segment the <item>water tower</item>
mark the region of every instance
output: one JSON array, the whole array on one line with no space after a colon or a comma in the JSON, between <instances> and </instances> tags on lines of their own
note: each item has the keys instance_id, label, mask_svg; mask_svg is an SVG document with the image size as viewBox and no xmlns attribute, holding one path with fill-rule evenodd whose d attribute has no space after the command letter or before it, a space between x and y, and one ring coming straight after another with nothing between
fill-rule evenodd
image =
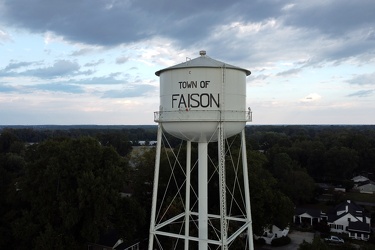
<instances>
[{"instance_id":1,"label":"water tower","mask_svg":"<svg viewBox=\"0 0 375 250\"><path fill-rule=\"evenodd\" d=\"M159 123L157 140L150 229L149 250L164 249L157 237L166 237L175 244L173 249L190 249L228 249L234 241L238 239L245 242L245 249L253 249L253 241L251 219L250 197L247 164L245 136L244 129L247 121L251 121L251 110L246 108L246 77L252 73L248 70L215 60L207 56L205 51L200 51L200 56L194 59L187 58L186 62L157 71L155 74L160 77L160 104L159 111L155 113L155 121ZM179 193L174 196L182 200L165 206L161 205L165 197L160 194L159 186L160 158L164 132L182 140L186 143L186 157L185 162L175 164L171 171L173 172L176 166L180 166L185 178L179 187L174 188ZM240 148L238 158L242 169L236 168L233 173L242 175L231 178L237 181L241 179L241 185L233 183L233 189L228 187L226 177L228 157L229 147L225 140L239 134ZM233 192L235 186L239 188L242 195L243 208L234 209L230 208L231 204L240 204ZM211 142L217 145L217 154L214 161L208 157L208 146ZM192 163L192 143L197 143L197 163ZM218 206L209 206L209 200L213 196L217 196ZM170 213L165 211L170 208L180 207L183 211ZM209 164L214 164L213 170L209 173ZM163 219L158 219L160 213L163 213ZM216 173L217 181L212 181ZM217 190L218 194L213 194L213 190ZM192 180L196 183L195 190ZM242 211L239 215L234 212ZM176 230L176 225L181 226ZM215 187L211 188L211 182Z\"/></svg>"}]
</instances>

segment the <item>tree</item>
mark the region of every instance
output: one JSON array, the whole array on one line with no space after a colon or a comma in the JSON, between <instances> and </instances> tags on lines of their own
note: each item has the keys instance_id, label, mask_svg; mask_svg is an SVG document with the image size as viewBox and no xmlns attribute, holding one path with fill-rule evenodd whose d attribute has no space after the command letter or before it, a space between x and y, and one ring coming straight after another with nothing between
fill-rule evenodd
<instances>
[{"instance_id":1,"label":"tree","mask_svg":"<svg viewBox=\"0 0 375 250\"><path fill-rule=\"evenodd\" d=\"M311 243L309 243L304 240L300 245L298 249L299 250L329 250L329 248L326 243L322 241L320 237L314 237L313 242Z\"/></svg>"},{"instance_id":2,"label":"tree","mask_svg":"<svg viewBox=\"0 0 375 250\"><path fill-rule=\"evenodd\" d=\"M271 169L274 176L278 181L278 188L286 195L295 203L303 203L309 201L313 198L315 185L314 181L307 173L305 169L298 166L296 162L291 159L287 153L279 153L274 155L272 164L271 165Z\"/></svg>"},{"instance_id":3,"label":"tree","mask_svg":"<svg viewBox=\"0 0 375 250\"><path fill-rule=\"evenodd\" d=\"M135 171L134 171L131 185L133 186L134 190L133 196L140 202L142 206L150 210L151 206L152 193L153 189L154 176L155 156L155 149L145 149L137 154L133 155L131 160L135 167Z\"/></svg>"},{"instance_id":4,"label":"tree","mask_svg":"<svg viewBox=\"0 0 375 250\"><path fill-rule=\"evenodd\" d=\"M75 249L82 248L87 241L95 242L101 233L113 226L112 221L116 208L120 201L120 192L126 179L126 164L112 147L103 147L94 138L88 138L50 140L28 148L27 155L27 162L24 176L19 177L19 187L18 198L24 205L20 210L21 216L14 221L14 234L18 241L20 248L59 249Z\"/></svg>"},{"instance_id":5,"label":"tree","mask_svg":"<svg viewBox=\"0 0 375 250\"><path fill-rule=\"evenodd\" d=\"M142 228L140 228L140 232L139 236L144 237L148 237L149 229L149 224L151 213L152 194L153 190L154 174L155 158L156 152L154 148L148 149L148 148L140 152L132 154L131 161L134 165L134 170L132 174L131 186L134 188L133 196L145 211L145 217L146 223L144 223Z\"/></svg>"},{"instance_id":6,"label":"tree","mask_svg":"<svg viewBox=\"0 0 375 250\"><path fill-rule=\"evenodd\" d=\"M19 144L20 142L16 135L14 135L10 130L6 130L1 133L0 134L0 153L6 153L11 152L15 145L17 145L17 141Z\"/></svg>"},{"instance_id":7,"label":"tree","mask_svg":"<svg viewBox=\"0 0 375 250\"><path fill-rule=\"evenodd\" d=\"M267 163L267 159L264 154L254 151L248 151L249 171L250 193L253 225L253 232L259 235L263 234L263 230L267 227L276 224L281 227L286 227L291 222L294 211L294 206L290 199L277 188L277 180L264 167Z\"/></svg>"},{"instance_id":8,"label":"tree","mask_svg":"<svg viewBox=\"0 0 375 250\"><path fill-rule=\"evenodd\" d=\"M18 138L10 131L6 131L0 134L0 236L0 249L8 248L9 249L14 248L14 241L11 228L11 224L14 218L18 214L13 210L14 202L13 198L17 188L17 177L21 175L25 164L24 157L24 144L18 140Z\"/></svg>"},{"instance_id":9,"label":"tree","mask_svg":"<svg viewBox=\"0 0 375 250\"><path fill-rule=\"evenodd\" d=\"M131 143L128 138L127 134L121 131L114 131L116 132L112 132L102 133L96 136L100 139L99 140L103 146L111 146L115 148L118 154L122 156L125 156L132 150Z\"/></svg>"},{"instance_id":10,"label":"tree","mask_svg":"<svg viewBox=\"0 0 375 250\"><path fill-rule=\"evenodd\" d=\"M358 151L345 147L333 147L328 150L326 154L327 156L325 164L328 175L337 179L342 179L351 178L353 172L358 166Z\"/></svg>"},{"instance_id":11,"label":"tree","mask_svg":"<svg viewBox=\"0 0 375 250\"><path fill-rule=\"evenodd\" d=\"M282 191L296 204L302 204L311 201L314 195L315 188L315 184L313 179L309 176L305 170L301 168L297 169L289 172L285 179L279 181L279 185Z\"/></svg>"},{"instance_id":12,"label":"tree","mask_svg":"<svg viewBox=\"0 0 375 250\"><path fill-rule=\"evenodd\" d=\"M142 207L137 200L132 197L128 197L130 198L125 198L121 199L117 207L113 216L117 219L114 220L114 226L119 234L123 237L124 242L128 245L141 240L144 239L141 232L146 224L146 208Z\"/></svg>"}]
</instances>

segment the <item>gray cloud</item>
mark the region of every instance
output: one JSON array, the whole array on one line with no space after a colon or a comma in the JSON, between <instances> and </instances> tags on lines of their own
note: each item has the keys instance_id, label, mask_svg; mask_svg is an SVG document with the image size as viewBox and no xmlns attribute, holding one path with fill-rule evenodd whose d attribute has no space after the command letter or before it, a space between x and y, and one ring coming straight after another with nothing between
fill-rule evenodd
<instances>
[{"instance_id":1,"label":"gray cloud","mask_svg":"<svg viewBox=\"0 0 375 250\"><path fill-rule=\"evenodd\" d=\"M30 66L33 67L33 66L37 66L42 64L42 62L18 62L13 60L4 68L0 70L0 76L10 76L14 75L19 74L19 71L22 72L22 69L26 68Z\"/></svg>"},{"instance_id":2,"label":"gray cloud","mask_svg":"<svg viewBox=\"0 0 375 250\"><path fill-rule=\"evenodd\" d=\"M36 63L34 62L11 62L2 70L5 72L11 71L17 69L24 67L31 66L29 65L33 65Z\"/></svg>"},{"instance_id":3,"label":"gray cloud","mask_svg":"<svg viewBox=\"0 0 375 250\"><path fill-rule=\"evenodd\" d=\"M128 61L129 59L130 58L126 56L123 56L116 58L116 64L122 64Z\"/></svg>"},{"instance_id":4,"label":"gray cloud","mask_svg":"<svg viewBox=\"0 0 375 250\"><path fill-rule=\"evenodd\" d=\"M208 0L197 1L147 0L135 1L131 0L123 1L83 0L79 1L21 0L3 0L0 11L1 21L5 26L23 28L36 33L51 32L65 40L94 45L89 47L72 52L70 56L80 56L90 54L100 49L126 43L130 44L157 37L168 37L178 48L208 49L209 55L221 54L219 60L232 62L241 66L255 66L272 61L294 61L296 67L277 73L277 76L287 76L298 73L305 67L323 67L327 62L336 65L347 59L372 60L375 49L375 1L371 0L354 1L350 0L320 0L307 2L294 0L259 0L249 1L245 0L233 1L218 0L214 3ZM12 62L0 71L0 76L15 74L49 79L67 76L92 75L94 71L83 71L77 62L65 60L57 60L53 65L42 67L33 62ZM118 72L111 75L70 81L72 85L128 84L132 82ZM353 77L348 83L362 85L375 83L375 74ZM84 64L85 67L94 67L104 62L103 59ZM270 74L253 75L251 79L265 80ZM117 64L125 63L129 58L120 56L114 59ZM138 92L137 89L123 89L123 96ZM248 30L240 30L243 24L251 24L255 26ZM0 40L7 34L0 31ZM116 93L108 92L104 96L116 95ZM238 22L240 27L230 26Z\"/></svg>"},{"instance_id":5,"label":"gray cloud","mask_svg":"<svg viewBox=\"0 0 375 250\"><path fill-rule=\"evenodd\" d=\"M65 60L57 60L52 66L43 68L28 70L23 72L23 75L29 75L38 77L43 78L50 78L66 76L73 75L77 73L80 68L79 64L78 63Z\"/></svg>"},{"instance_id":6,"label":"gray cloud","mask_svg":"<svg viewBox=\"0 0 375 250\"><path fill-rule=\"evenodd\" d=\"M156 2L151 0L137 1L102 1L98 0L64 1L35 0L31 2L27 0L3 0L3 17L8 24L24 27L36 32L52 31L65 36L74 41L81 41L91 44L112 45L146 39L156 34L172 37L184 43L192 41L196 42L199 37L204 38L216 25L235 20L240 21L258 21L270 18L281 18L287 25L313 28L332 35L345 34L348 30L371 26L375 21L375 3L371 0L362 0L358 2L350 0L314 1L309 3L298 1L263 0L251 1L244 0L235 2L222 0L215 2L214 7L212 1L206 0L193 2L189 1L181 1L161 0Z\"/></svg>"},{"instance_id":7,"label":"gray cloud","mask_svg":"<svg viewBox=\"0 0 375 250\"><path fill-rule=\"evenodd\" d=\"M17 90L17 89L11 86L3 84L0 83L0 93L9 92L13 92Z\"/></svg>"},{"instance_id":8,"label":"gray cloud","mask_svg":"<svg viewBox=\"0 0 375 250\"><path fill-rule=\"evenodd\" d=\"M120 1L84 0L80 1L18 0L4 0L1 14L3 23L12 26L21 27L37 33L50 31L68 40L82 43L109 47L125 43L132 43L157 37L167 37L179 48L195 48L203 46L209 51L219 51L222 59L233 62L250 61L259 62L267 60L271 57L284 59L297 52L310 54L311 59L305 66L320 67L322 63L329 62L338 63L354 56L363 55L375 50L375 31L375 1L369 0L354 1L350 0L320 0L307 2L294 0L283 1L279 0L231 1L219 0L214 3L208 0L198 1L183 1L161 0L156 2L151 0L133 1ZM273 19L278 27L263 31L254 29L238 36L237 30L229 28L224 34L217 34L217 28L234 23L264 23ZM71 53L75 56L90 54L92 50L87 48ZM119 65L127 60L120 57L115 60ZM370 57L362 56L363 60ZM260 42L259 37L265 37ZM264 51L265 46L270 51Z\"/></svg>"},{"instance_id":9,"label":"gray cloud","mask_svg":"<svg viewBox=\"0 0 375 250\"><path fill-rule=\"evenodd\" d=\"M37 0L31 2L27 0L14 1L10 0L4 0L2 18L10 25L26 28L34 32L42 32L51 31L63 36L67 39L92 44L110 46L118 44L138 41L159 35L168 37L178 41L183 45L194 43L205 38L216 25L227 23L229 19L244 20L259 20L278 15L284 2L271 0L250 2L245 0L234 2L221 0L214 3L208 0L194 2L188 1L177 1L163 0L155 2L150 0L142 1L102 1L98 0L68 1L59 1Z\"/></svg>"},{"instance_id":10,"label":"gray cloud","mask_svg":"<svg viewBox=\"0 0 375 250\"><path fill-rule=\"evenodd\" d=\"M365 97L370 96L374 94L375 90L371 89L373 90L361 90L348 95L346 96L349 97Z\"/></svg>"},{"instance_id":11,"label":"gray cloud","mask_svg":"<svg viewBox=\"0 0 375 250\"><path fill-rule=\"evenodd\" d=\"M125 79L118 79L117 77L121 76L123 74L119 72L116 73L113 73L107 76L96 77L83 79L82 80L72 80L72 82L74 81L74 83L82 85L114 85L123 84L129 82Z\"/></svg>"},{"instance_id":12,"label":"gray cloud","mask_svg":"<svg viewBox=\"0 0 375 250\"><path fill-rule=\"evenodd\" d=\"M46 91L55 92L61 92L77 94L79 93L83 93L84 91L82 87L76 85L63 83L48 83L46 84L40 84L30 87L30 89L34 89Z\"/></svg>"},{"instance_id":13,"label":"gray cloud","mask_svg":"<svg viewBox=\"0 0 375 250\"><path fill-rule=\"evenodd\" d=\"M351 84L364 85L375 85L375 73L371 73L373 74L365 74L356 76L349 80L347 81Z\"/></svg>"},{"instance_id":14,"label":"gray cloud","mask_svg":"<svg viewBox=\"0 0 375 250\"><path fill-rule=\"evenodd\" d=\"M270 77L270 75L262 74L256 74L256 72L252 72L252 77L249 78L249 81L253 81L260 80L262 81L268 79L266 78Z\"/></svg>"},{"instance_id":15,"label":"gray cloud","mask_svg":"<svg viewBox=\"0 0 375 250\"><path fill-rule=\"evenodd\" d=\"M2 42L7 42L12 41L11 37L4 31L0 28L0 44L2 44Z\"/></svg>"},{"instance_id":16,"label":"gray cloud","mask_svg":"<svg viewBox=\"0 0 375 250\"><path fill-rule=\"evenodd\" d=\"M87 63L83 66L87 67L91 67L99 65L104 63L105 62L104 59L100 59L100 60L89 62L91 63Z\"/></svg>"},{"instance_id":17,"label":"gray cloud","mask_svg":"<svg viewBox=\"0 0 375 250\"><path fill-rule=\"evenodd\" d=\"M300 27L313 28L331 36L345 36L350 30L354 30L360 28L367 28L374 24L375 20L375 2L371 0L351 1L353 0L334 0L330 1L320 0L308 2L296 1L292 1L296 4L285 12L285 24Z\"/></svg>"},{"instance_id":18,"label":"gray cloud","mask_svg":"<svg viewBox=\"0 0 375 250\"><path fill-rule=\"evenodd\" d=\"M82 75L90 75L94 72L90 70L80 71L80 67L78 63L66 60L56 60L52 66L40 67L43 62L12 62L7 65L4 69L0 70L0 76L32 76L45 79L48 79L60 77ZM32 67L32 69L27 69L28 67Z\"/></svg>"},{"instance_id":19,"label":"gray cloud","mask_svg":"<svg viewBox=\"0 0 375 250\"><path fill-rule=\"evenodd\" d=\"M278 73L277 76L286 76L295 75L299 73L302 69L300 68L295 68L281 72Z\"/></svg>"},{"instance_id":20,"label":"gray cloud","mask_svg":"<svg viewBox=\"0 0 375 250\"><path fill-rule=\"evenodd\" d=\"M122 98L137 97L144 96L146 93L154 91L158 88L157 87L150 85L144 84L140 84L138 85L133 85L128 87L121 90L110 90L105 92L102 96L102 98Z\"/></svg>"},{"instance_id":21,"label":"gray cloud","mask_svg":"<svg viewBox=\"0 0 375 250\"><path fill-rule=\"evenodd\" d=\"M84 49L80 49L72 52L71 55L72 56L82 56L87 55L94 52L94 49L90 48L82 48Z\"/></svg>"}]
</instances>

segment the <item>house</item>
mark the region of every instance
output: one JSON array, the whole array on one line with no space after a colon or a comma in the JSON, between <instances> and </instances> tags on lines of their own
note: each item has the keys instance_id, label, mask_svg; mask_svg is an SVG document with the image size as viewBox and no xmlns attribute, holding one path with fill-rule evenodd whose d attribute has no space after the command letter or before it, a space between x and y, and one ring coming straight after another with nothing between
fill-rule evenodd
<instances>
[{"instance_id":1,"label":"house","mask_svg":"<svg viewBox=\"0 0 375 250\"><path fill-rule=\"evenodd\" d=\"M361 175L357 176L356 176L351 179L352 181L356 183L360 182L364 182L370 180L366 177Z\"/></svg>"},{"instance_id":2,"label":"house","mask_svg":"<svg viewBox=\"0 0 375 250\"><path fill-rule=\"evenodd\" d=\"M258 236L254 235L255 240L256 239L263 238L265 241L265 243L270 245L273 239L278 238L285 236L287 236L289 232L289 227L283 228L279 227L275 225L273 225L269 228L265 229L263 234L262 236Z\"/></svg>"},{"instance_id":3,"label":"house","mask_svg":"<svg viewBox=\"0 0 375 250\"><path fill-rule=\"evenodd\" d=\"M355 189L358 190L359 190L360 193L364 193L373 194L375 193L375 182L373 181L367 180L369 181L366 181L356 185Z\"/></svg>"},{"instance_id":4,"label":"house","mask_svg":"<svg viewBox=\"0 0 375 250\"><path fill-rule=\"evenodd\" d=\"M331 230L331 232L342 233L347 233L350 238L364 240L368 240L372 231L370 227L371 223L371 218L369 214L365 212L365 210L354 202L347 200L337 206L332 210L328 214L327 223Z\"/></svg>"},{"instance_id":5,"label":"house","mask_svg":"<svg viewBox=\"0 0 375 250\"><path fill-rule=\"evenodd\" d=\"M359 183L368 181L370 180L366 177L361 175L357 176L356 176L351 179L354 183L358 184Z\"/></svg>"},{"instance_id":6,"label":"house","mask_svg":"<svg viewBox=\"0 0 375 250\"><path fill-rule=\"evenodd\" d=\"M296 207L294 216L293 221L295 224L304 226L307 225L312 226L316 223L319 223L324 215L321 210L315 209L301 208L297 208Z\"/></svg>"},{"instance_id":7,"label":"house","mask_svg":"<svg viewBox=\"0 0 375 250\"><path fill-rule=\"evenodd\" d=\"M346 233L350 238L362 240L368 240L370 236L371 232L371 217L362 207L358 205L354 202L348 200L336 206L326 213L316 209L295 208L294 223L298 225L314 225L314 224L322 221L326 222L329 227L331 232L338 233Z\"/></svg>"}]
</instances>

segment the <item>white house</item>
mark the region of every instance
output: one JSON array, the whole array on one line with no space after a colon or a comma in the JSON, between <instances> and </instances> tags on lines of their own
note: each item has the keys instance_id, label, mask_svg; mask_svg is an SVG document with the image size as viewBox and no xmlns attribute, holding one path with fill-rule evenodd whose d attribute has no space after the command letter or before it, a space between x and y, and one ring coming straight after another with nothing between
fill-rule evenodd
<instances>
[{"instance_id":1,"label":"white house","mask_svg":"<svg viewBox=\"0 0 375 250\"><path fill-rule=\"evenodd\" d=\"M255 240L256 239L263 238L265 241L265 243L270 245L273 239L278 238L285 236L287 236L289 232L289 227L284 228L282 229L275 225L271 225L273 226L265 230L262 236L258 236L254 235Z\"/></svg>"},{"instance_id":2,"label":"white house","mask_svg":"<svg viewBox=\"0 0 375 250\"><path fill-rule=\"evenodd\" d=\"M296 208L295 210L295 214L293 220L295 224L309 225L312 226L316 223L320 222L322 218L322 214L323 215L321 211L316 209Z\"/></svg>"},{"instance_id":3,"label":"white house","mask_svg":"<svg viewBox=\"0 0 375 250\"><path fill-rule=\"evenodd\" d=\"M360 193L364 193L373 194L375 193L375 182L371 181L367 181L357 185L356 189L359 190Z\"/></svg>"},{"instance_id":4,"label":"white house","mask_svg":"<svg viewBox=\"0 0 375 250\"><path fill-rule=\"evenodd\" d=\"M364 181L368 181L370 180L366 177L359 175L360 176L356 176L351 179L352 181L353 179L353 182L357 183L366 182Z\"/></svg>"},{"instance_id":5,"label":"white house","mask_svg":"<svg viewBox=\"0 0 375 250\"><path fill-rule=\"evenodd\" d=\"M324 213L319 210L313 209L295 208L294 222L295 224L304 225L313 225L322 221L325 221L330 228L331 232L340 233L346 233L350 238L364 240L368 240L370 236L371 232L371 218L369 214L365 212L365 210L354 202L347 200L329 211L330 212Z\"/></svg>"},{"instance_id":6,"label":"white house","mask_svg":"<svg viewBox=\"0 0 375 250\"><path fill-rule=\"evenodd\" d=\"M348 233L350 238L364 240L368 240L371 233L370 224L371 226L371 218L369 214L367 214L363 208L355 203L348 200L342 203L335 207L332 211L327 214L328 216L327 223L331 230L331 232L342 233Z\"/></svg>"}]
</instances>

